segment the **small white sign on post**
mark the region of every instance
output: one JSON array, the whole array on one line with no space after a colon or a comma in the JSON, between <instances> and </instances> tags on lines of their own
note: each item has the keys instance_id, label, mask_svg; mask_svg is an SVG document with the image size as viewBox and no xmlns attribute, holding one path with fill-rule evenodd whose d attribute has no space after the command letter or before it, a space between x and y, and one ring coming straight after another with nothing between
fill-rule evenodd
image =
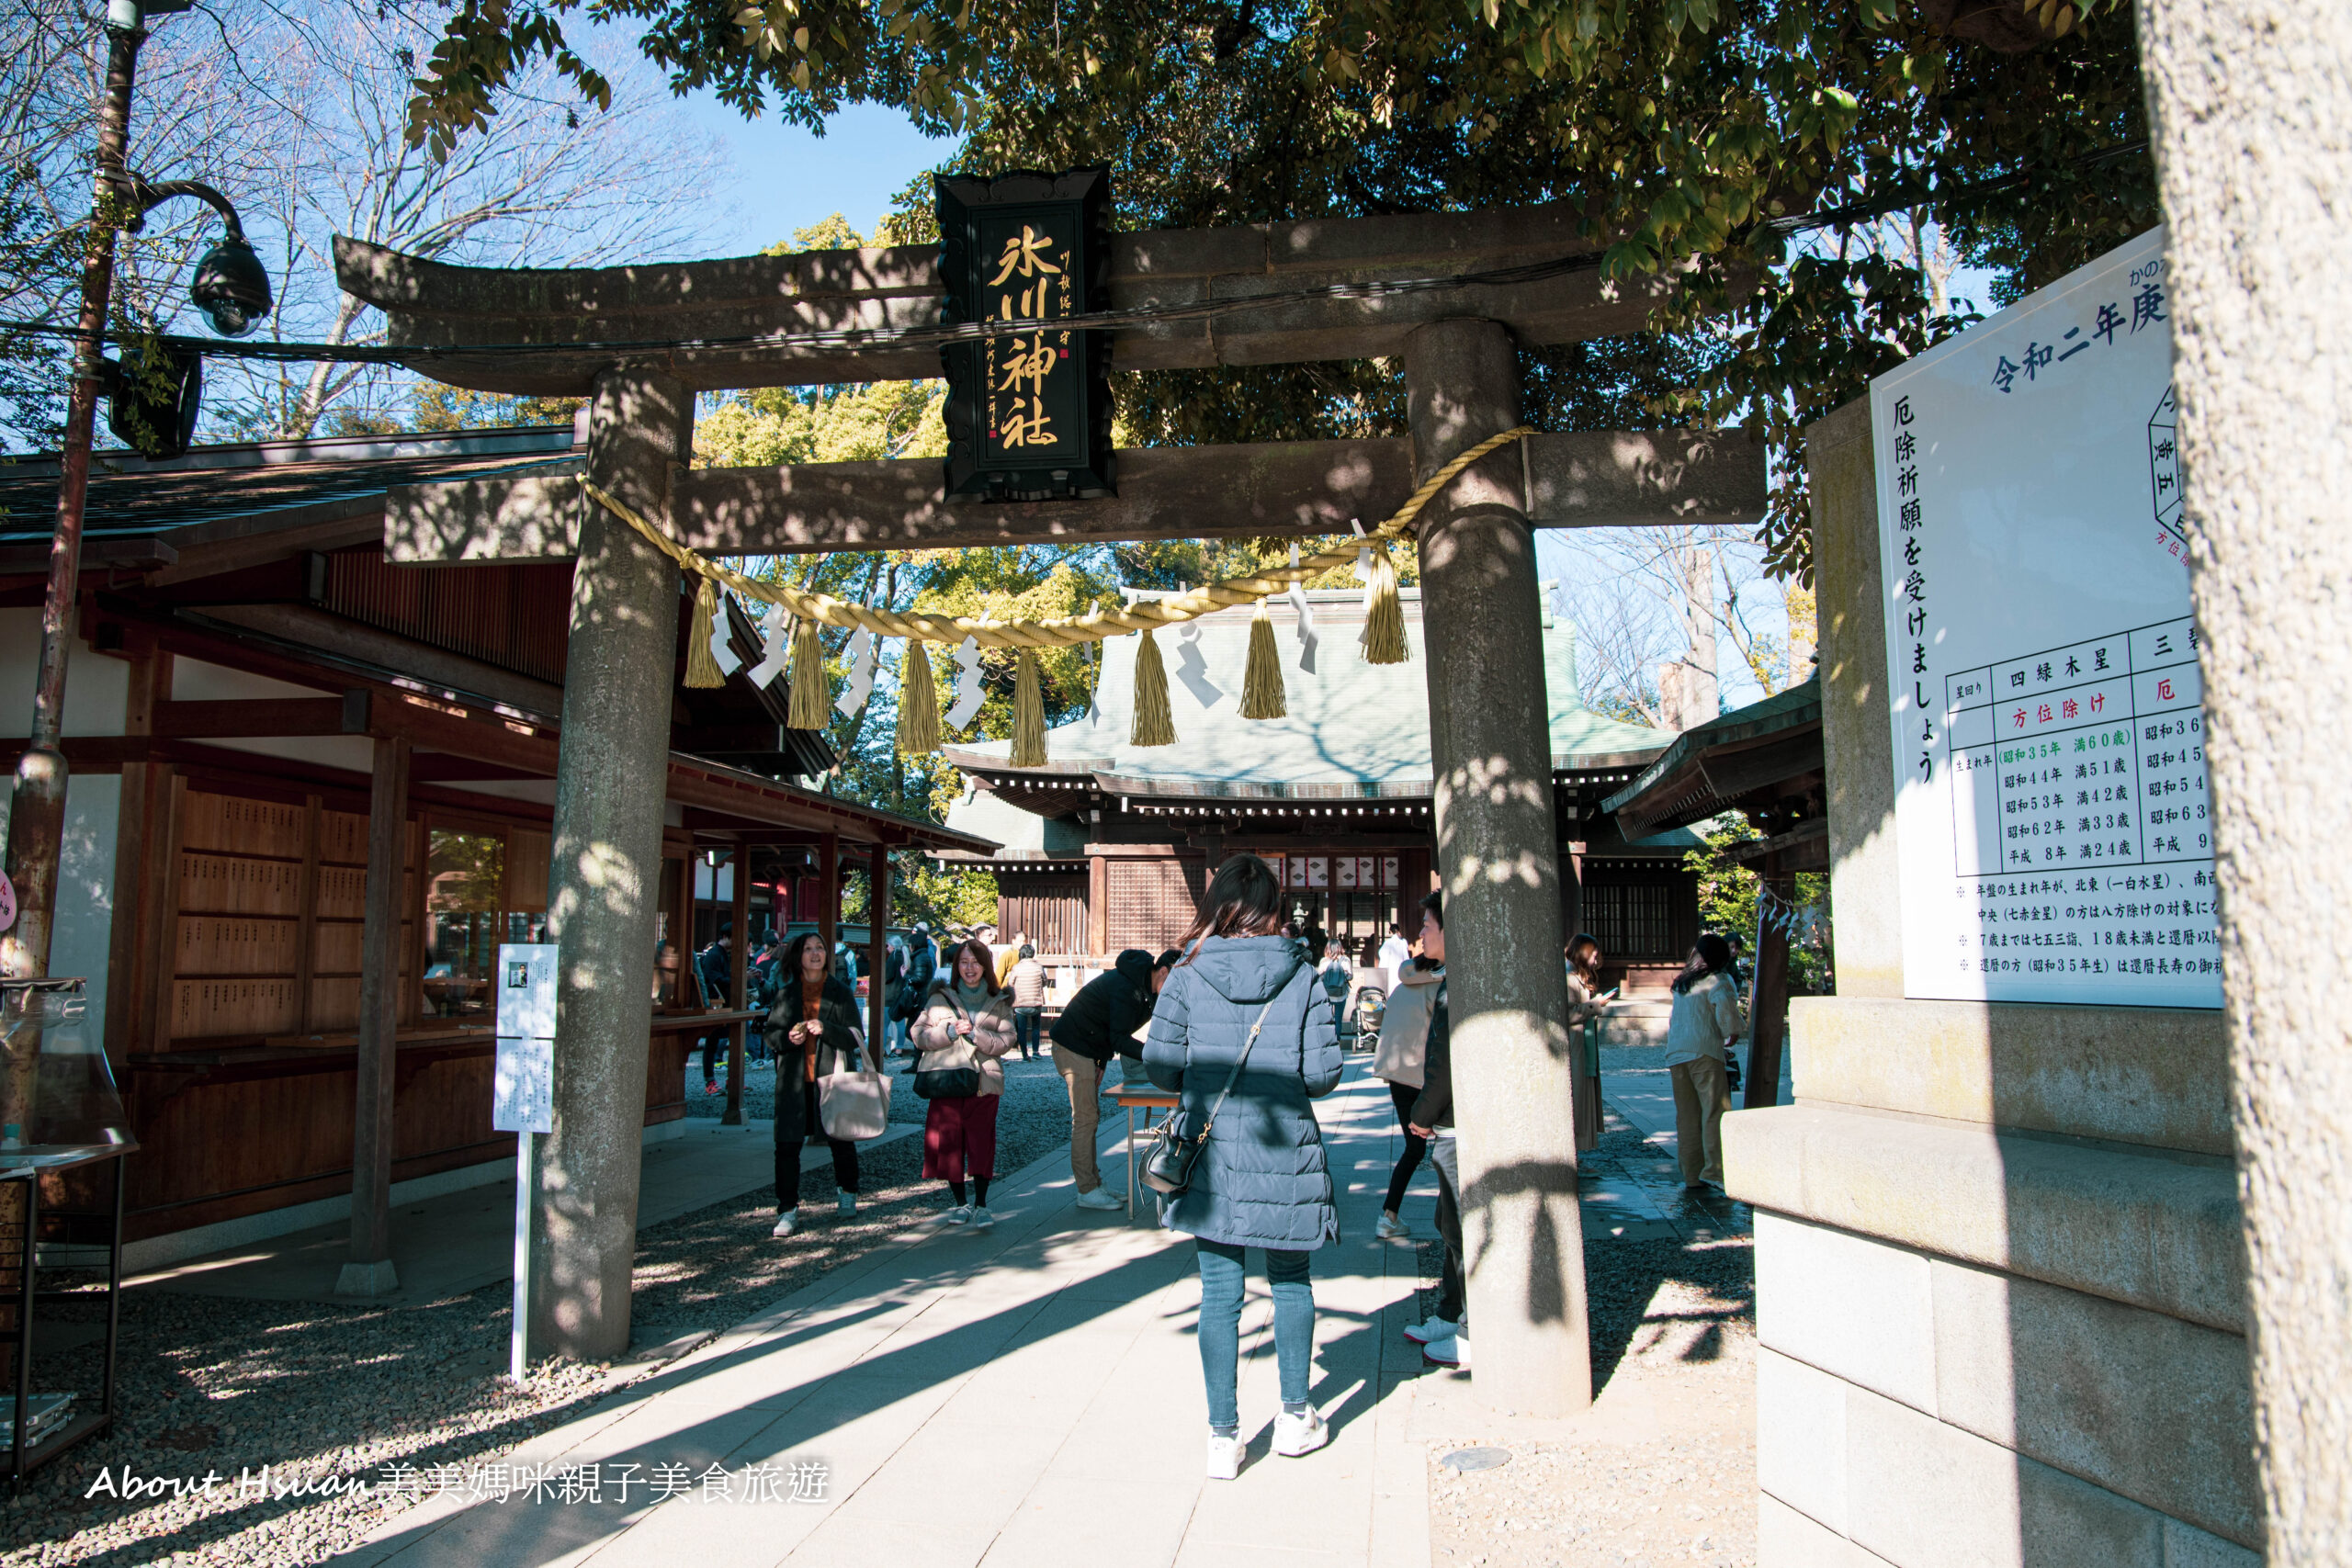
<instances>
[{"instance_id":1,"label":"small white sign on post","mask_svg":"<svg viewBox=\"0 0 2352 1568\"><path fill-rule=\"evenodd\" d=\"M493 1097L493 1130L523 1134L552 1133L552 1039L501 1035L497 1037Z\"/></svg>"},{"instance_id":2,"label":"small white sign on post","mask_svg":"<svg viewBox=\"0 0 2352 1568\"><path fill-rule=\"evenodd\" d=\"M1871 399L1894 763L1905 994L1914 998L2215 1008L2222 998L2197 630L2190 615L2171 380L2170 314L2162 231L2134 240L1872 382Z\"/></svg>"},{"instance_id":3,"label":"small white sign on post","mask_svg":"<svg viewBox=\"0 0 2352 1568\"><path fill-rule=\"evenodd\" d=\"M503 944L499 948L495 987L497 1031L492 1107L493 1129L517 1133L513 1304L510 1336L510 1378L519 1385L527 1372L532 1267L531 1231L537 1193L537 1136L552 1132L553 1053L557 1004L558 949L554 943Z\"/></svg>"}]
</instances>

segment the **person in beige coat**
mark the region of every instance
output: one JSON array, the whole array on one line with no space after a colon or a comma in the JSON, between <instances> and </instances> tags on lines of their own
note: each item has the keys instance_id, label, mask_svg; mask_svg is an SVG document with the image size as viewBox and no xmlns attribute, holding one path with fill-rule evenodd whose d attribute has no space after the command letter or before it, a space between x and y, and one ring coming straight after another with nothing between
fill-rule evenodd
<instances>
[{"instance_id":1,"label":"person in beige coat","mask_svg":"<svg viewBox=\"0 0 2352 1568\"><path fill-rule=\"evenodd\" d=\"M955 950L948 970L934 980L911 1031L917 1059L918 1093L929 1075L944 1075L969 1068L978 1080L975 1093L934 1093L929 1100L924 1138L923 1178L945 1181L953 1205L938 1218L947 1224L987 1227L994 1222L986 1201L994 1169L997 1117L1004 1087L1001 1058L1016 1047L1011 995L998 986L989 946L975 938ZM973 1186L967 1201L967 1178Z\"/></svg>"},{"instance_id":2,"label":"person in beige coat","mask_svg":"<svg viewBox=\"0 0 2352 1568\"><path fill-rule=\"evenodd\" d=\"M1702 934L1685 968L1675 979L1666 1060L1671 1078L1675 1103L1679 1164L1686 1190L1698 1190L1722 1183L1721 1122L1729 1099L1725 1052L1743 1027L1739 987L1733 976L1730 948L1718 934Z\"/></svg>"}]
</instances>

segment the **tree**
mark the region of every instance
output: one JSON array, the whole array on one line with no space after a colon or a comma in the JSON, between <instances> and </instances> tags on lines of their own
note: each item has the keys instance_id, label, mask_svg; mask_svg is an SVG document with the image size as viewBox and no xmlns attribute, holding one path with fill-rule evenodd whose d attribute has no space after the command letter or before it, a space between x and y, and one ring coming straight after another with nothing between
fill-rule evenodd
<instances>
[{"instance_id":1,"label":"tree","mask_svg":"<svg viewBox=\"0 0 2352 1568\"><path fill-rule=\"evenodd\" d=\"M380 317L335 288L330 241L339 232L435 258L490 265L575 265L691 243L693 204L717 173L716 149L689 132L646 65L616 49L610 108L583 115L548 67L517 76L498 121L438 161L407 143L401 105L418 56L432 46L432 25L411 9L317 0L240 9L233 28L205 14L156 18L140 57L130 165L150 178L200 177L229 195L268 268L279 300L264 331L277 339L356 345L381 340ZM77 304L79 247L64 243L88 218L99 7L67 0L27 0L28 48L0 64L0 161L18 175L16 193L0 182L0 250L8 247L12 212L34 254L6 251L0 279L9 319L64 323ZM492 410L424 392L417 378L397 368L322 361L300 367L220 357L208 366L208 432L272 437L479 423ZM157 209L141 232L121 236L116 300L119 328L186 332L184 296L188 267L219 233L217 218L198 203L177 200ZM62 361L44 363L0 417L28 445L50 438L62 399Z\"/></svg>"},{"instance_id":2,"label":"tree","mask_svg":"<svg viewBox=\"0 0 2352 1568\"><path fill-rule=\"evenodd\" d=\"M1114 164L1120 222L1142 228L1566 200L1620 276L1696 260L1663 332L1614 348L1621 390L1663 386L1650 418L1745 420L1763 424L1776 444L1774 505L1763 531L1768 568L1803 577L1807 570L1802 427L1857 394L1871 377L1965 322L1945 288L1952 259L1996 272L1996 299L2075 265L2156 221L2130 8L2104 0L2010 17L2024 35L2063 34L2026 52L1999 52L1945 34L1900 0L1679 0L1608 7L1588 0L1187 0L1141 14L1078 0L1017 0L981 8L949 0L773 0L728 13L688 0L604 0L592 14L643 20L642 48L683 86L710 86L739 107L810 124L852 97L902 104L929 128L966 133L960 169ZM1154 440L1230 440L1395 430L1395 377L1358 364L1166 373L1133 377L1121 392L1131 426ZM411 105L412 136L486 123L492 96L529 59L560 59L578 0L461 0ZM1819 238L1792 237L1790 220L1820 209L1842 213ZM1534 355L1528 407L1540 407L1546 377Z\"/></svg>"},{"instance_id":3,"label":"tree","mask_svg":"<svg viewBox=\"0 0 2352 1568\"><path fill-rule=\"evenodd\" d=\"M1578 631L1578 667L1588 705L1614 717L1668 729L1684 729L1747 699L1719 696L1717 647L1724 642L1760 695L1770 696L1808 677L1812 660L1811 591L1798 583L1772 579L1766 571L1763 546L1736 528L1676 527L1595 531L1544 543L1547 563L1561 575L1560 605Z\"/></svg>"}]
</instances>

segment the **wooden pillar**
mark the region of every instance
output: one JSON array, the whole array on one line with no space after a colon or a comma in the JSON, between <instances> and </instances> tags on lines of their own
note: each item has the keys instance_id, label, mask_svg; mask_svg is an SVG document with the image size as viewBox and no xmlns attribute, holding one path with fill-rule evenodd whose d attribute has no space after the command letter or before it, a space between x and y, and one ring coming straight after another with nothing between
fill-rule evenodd
<instances>
[{"instance_id":1,"label":"wooden pillar","mask_svg":"<svg viewBox=\"0 0 2352 1568\"><path fill-rule=\"evenodd\" d=\"M1754 996L1750 1013L1751 1044L1743 1104L1745 1110L1775 1106L1783 1055L1789 987L1790 943L1785 930L1773 922L1759 922ZM1775 907L1785 910L1793 903L1794 877L1789 873L1768 872L1762 879Z\"/></svg>"},{"instance_id":2,"label":"wooden pillar","mask_svg":"<svg viewBox=\"0 0 2352 1568\"><path fill-rule=\"evenodd\" d=\"M373 741L368 869L365 888L360 1020L352 1170L351 1255L339 1274L337 1293L366 1296L382 1295L399 1288L391 1256L390 1198L395 1123L396 1051L411 744L406 737L379 738Z\"/></svg>"},{"instance_id":3,"label":"wooden pillar","mask_svg":"<svg viewBox=\"0 0 2352 1568\"><path fill-rule=\"evenodd\" d=\"M1523 510L1520 455L1506 449L1456 478L1424 511L1419 537L1439 873L1446 900L1448 987L1470 1316L1477 1323L1475 1383L1521 1413L1559 1417L1589 1406L1591 1384L1575 1129L1576 1059L1568 1036L1548 706L1534 544ZM1496 322L1454 320L1418 328L1404 347L1408 415L1417 478L1519 421L1519 368L1510 333Z\"/></svg>"},{"instance_id":4,"label":"wooden pillar","mask_svg":"<svg viewBox=\"0 0 2352 1568\"><path fill-rule=\"evenodd\" d=\"M671 717L673 705L679 583L675 563L623 521L582 499L572 590L553 826L549 929L559 951L560 986L554 1061L553 1131L542 1138L530 1353L606 1363L628 1352L640 1173ZM661 527L671 521L673 480L690 460L695 393L680 380L653 368L615 367L597 376L591 405L586 476Z\"/></svg>"},{"instance_id":5,"label":"wooden pillar","mask_svg":"<svg viewBox=\"0 0 2352 1568\"><path fill-rule=\"evenodd\" d=\"M748 1007L748 972L751 939L749 927L750 890L748 847L737 845L730 863L732 941L730 944L729 1007L738 1011ZM724 1125L739 1125L743 1123L742 1090L747 1052L747 1025L737 1021L729 1031L727 1105L721 1120Z\"/></svg>"},{"instance_id":6,"label":"wooden pillar","mask_svg":"<svg viewBox=\"0 0 2352 1568\"><path fill-rule=\"evenodd\" d=\"M1583 868L1587 840L1566 840L1560 845L1561 899L1563 931L1569 938L1585 930L1582 892Z\"/></svg>"},{"instance_id":7,"label":"wooden pillar","mask_svg":"<svg viewBox=\"0 0 2352 1568\"><path fill-rule=\"evenodd\" d=\"M164 863L170 833L164 818L173 797L170 765L130 761L123 765L115 867L115 914L110 925L103 1043L119 1081L124 1076L123 1060L129 1053L153 1048L144 999L153 994L152 969L161 963L166 969L176 932L158 933L164 875L176 876L177 866ZM149 736L155 703L169 700L172 654L156 649L152 633L134 632L126 704L124 735Z\"/></svg>"},{"instance_id":8,"label":"wooden pillar","mask_svg":"<svg viewBox=\"0 0 2352 1568\"><path fill-rule=\"evenodd\" d=\"M870 873L867 1028L869 1046L877 1057L882 1050L886 1016L884 992L892 876L888 846L878 843L873 846Z\"/></svg>"},{"instance_id":9,"label":"wooden pillar","mask_svg":"<svg viewBox=\"0 0 2352 1568\"><path fill-rule=\"evenodd\" d=\"M1107 857L1098 853L1089 856L1089 874L1088 938L1091 963L1099 966L1108 966L1111 956L1108 950L1108 889Z\"/></svg>"},{"instance_id":10,"label":"wooden pillar","mask_svg":"<svg viewBox=\"0 0 2352 1568\"><path fill-rule=\"evenodd\" d=\"M828 966L831 964L838 937L838 922L842 901L840 874L839 840L837 833L826 832L820 839L819 895L815 920L823 942Z\"/></svg>"}]
</instances>

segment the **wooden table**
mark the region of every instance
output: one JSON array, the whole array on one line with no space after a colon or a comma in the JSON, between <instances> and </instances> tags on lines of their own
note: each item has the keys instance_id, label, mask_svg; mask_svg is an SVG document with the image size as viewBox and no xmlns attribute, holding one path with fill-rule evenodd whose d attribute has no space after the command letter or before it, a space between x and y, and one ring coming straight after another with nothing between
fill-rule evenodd
<instances>
[{"instance_id":1,"label":"wooden table","mask_svg":"<svg viewBox=\"0 0 2352 1568\"><path fill-rule=\"evenodd\" d=\"M1139 1188L1136 1156L1136 1113L1139 1109L1144 1114L1144 1130L1148 1133L1154 1125L1151 1111L1171 1111L1180 1105L1180 1095L1156 1089L1132 1089L1123 1087L1110 1096L1126 1113L1126 1150L1128 1215L1129 1223L1134 1224Z\"/></svg>"}]
</instances>

